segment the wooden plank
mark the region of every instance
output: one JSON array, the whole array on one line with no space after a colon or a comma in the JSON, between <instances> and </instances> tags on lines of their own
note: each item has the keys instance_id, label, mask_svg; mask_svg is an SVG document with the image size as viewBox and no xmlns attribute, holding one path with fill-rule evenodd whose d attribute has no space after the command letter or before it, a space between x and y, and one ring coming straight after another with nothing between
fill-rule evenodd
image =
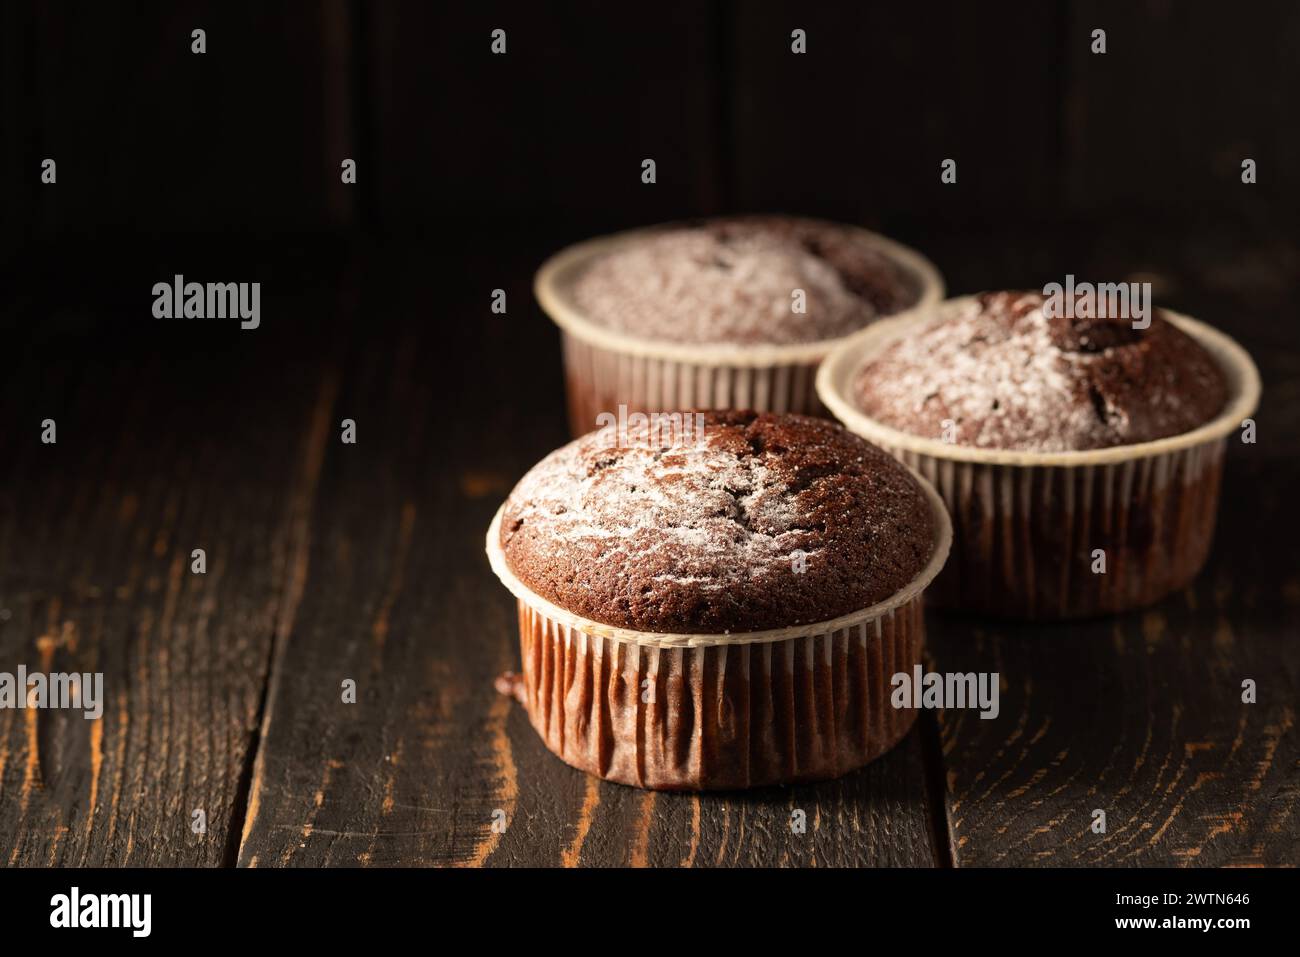
<instances>
[{"instance_id":1,"label":"wooden plank","mask_svg":"<svg viewBox=\"0 0 1300 957\"><path fill-rule=\"evenodd\" d=\"M1036 215L1054 204L1060 187L1054 169L1060 146L1058 15L1052 5L1020 1L1009 6L953 5L938 12L924 5L815 5L790 1L771 4L734 3L734 164L728 175L735 183L732 205L739 210L798 212L883 226L921 221L946 226ZM940 182L941 162L948 157L957 161L957 183ZM807 53L791 52L791 32L798 27L807 33Z\"/></svg>"},{"instance_id":2,"label":"wooden plank","mask_svg":"<svg viewBox=\"0 0 1300 957\"><path fill-rule=\"evenodd\" d=\"M233 826L241 819L275 627L287 617L283 600L293 576L303 534L299 518L308 508L330 393L312 349L277 322L288 310L283 293L265 296L262 329L242 333L236 320L166 322L149 318L153 271L138 269L159 253L111 251L100 272L83 272L70 284L56 255L26 278L47 294L7 305L11 367L0 388L0 671L103 672L104 717L90 722L78 710L0 710L0 865L214 865L233 861ZM269 269L259 273L273 289L304 282ZM58 443L41 445L41 421L55 419ZM191 574L191 551L205 549L207 574ZM328 315L297 297L294 313ZM196 809L206 816L206 834L191 831ZM85 251L64 250L68 261L89 263Z\"/></svg>"},{"instance_id":3,"label":"wooden plank","mask_svg":"<svg viewBox=\"0 0 1300 957\"><path fill-rule=\"evenodd\" d=\"M1071 208L1091 216L1131 215L1138 209L1172 222L1282 224L1300 214L1300 185L1291 173L1300 163L1300 130L1286 119L1300 111L1300 64L1292 53L1300 42L1300 9L1284 0L1257 3L1228 10L1199 5L1162 2L1123 4L1078 0L1069 6L1068 44L1062 56L1068 62L1066 168ZM1259 165L1256 185L1241 183L1241 160L1250 157ZM1107 53L1091 53L1091 32L1106 29Z\"/></svg>"},{"instance_id":4,"label":"wooden plank","mask_svg":"<svg viewBox=\"0 0 1300 957\"><path fill-rule=\"evenodd\" d=\"M914 730L897 749L866 768L838 780L813 786L762 789L746 794L684 794L647 792L603 782L562 766L538 744L522 712L517 719L520 748L536 766L530 775L529 806L538 810L529 814L526 828L508 830L486 861L490 865L560 864L567 866L731 867L812 866L929 866L937 863L927 813L920 727ZM796 833L791 825L796 809L804 812L805 833ZM563 803L547 799L557 780L565 785ZM583 792L580 806L570 797L574 779Z\"/></svg>"},{"instance_id":5,"label":"wooden plank","mask_svg":"<svg viewBox=\"0 0 1300 957\"><path fill-rule=\"evenodd\" d=\"M0 264L6 263L30 234L33 218L32 210L40 174L40 160L36 150L32 100L28 90L34 66L30 49L34 25L33 10L17 4L5 4L0 10L0 129L5 130L0 142L0 208L4 211L3 226L0 230Z\"/></svg>"},{"instance_id":6,"label":"wooden plank","mask_svg":"<svg viewBox=\"0 0 1300 957\"><path fill-rule=\"evenodd\" d=\"M351 195L340 181L340 164L352 138L352 105L347 88L346 10L342 0L246 6L206 2L197 5L118 8L92 4L68 8L32 3L31 66L23 92L31 100L25 128L18 130L27 182L38 184L27 164L51 156L59 166L56 186L30 185L38 236L96 235L106 227L151 236L171 231L206 233L254 228L302 232L346 223ZM191 31L206 30L207 53L191 53Z\"/></svg>"},{"instance_id":7,"label":"wooden plank","mask_svg":"<svg viewBox=\"0 0 1300 957\"><path fill-rule=\"evenodd\" d=\"M1294 736L1295 708L1300 692L1294 659L1277 646L1291 640L1286 623L1294 620L1296 595L1264 594L1235 572L1239 559L1219 559L1197 586L1147 612L1110 621L1053 627L954 624L943 632L938 658L945 670L998 670L1006 681L999 720L984 723L971 713L944 717L943 735L953 847L960 865L1079 865L1202 866L1295 864L1300 853L1298 750ZM1242 678L1259 682L1259 704L1240 702ZM1091 832L1095 808L1106 812L1106 834ZM1263 604L1247 611L1247 593ZM1295 592L1294 579L1281 587Z\"/></svg>"},{"instance_id":8,"label":"wooden plank","mask_svg":"<svg viewBox=\"0 0 1300 957\"><path fill-rule=\"evenodd\" d=\"M494 579L483 554L483 538L492 515L517 478L542 455L565 440L557 336L531 305L527 283L536 254L496 263L470 250L463 261L434 266L424 277L446 293L439 306L455 323L407 325L391 337L371 327L341 388L336 414L356 417L360 436L355 447L331 441L316 504L308 574L298 614L275 674L239 857L240 865L490 865L928 864L934 861L919 735L864 772L824 786L720 796L656 795L597 781L569 768L545 750L518 706L492 689L496 675L519 666L515 602ZM436 262L417 253L368 279L367 316L402 315L426 299L413 264ZM487 306L498 269L511 307L507 317L492 317ZM807 812L808 832L794 836L787 825L794 806ZM341 682L357 681L357 704L342 703ZM491 360L467 364L452 357L454 351ZM493 815L500 810L507 828L493 831Z\"/></svg>"},{"instance_id":9,"label":"wooden plank","mask_svg":"<svg viewBox=\"0 0 1300 957\"><path fill-rule=\"evenodd\" d=\"M431 223L476 224L490 217L512 228L549 220L560 228L555 240L577 239L585 232L640 225L712 210L717 202L715 50L719 26L712 5L673 0L646 16L618 5L589 2L551 6L524 4L486 7L413 3L366 5L364 30L375 142L374 166L367 174L376 185L382 227L393 232L427 234ZM641 163L647 157L657 163L657 183L641 183ZM492 31L506 31L506 54L491 54Z\"/></svg>"}]
</instances>

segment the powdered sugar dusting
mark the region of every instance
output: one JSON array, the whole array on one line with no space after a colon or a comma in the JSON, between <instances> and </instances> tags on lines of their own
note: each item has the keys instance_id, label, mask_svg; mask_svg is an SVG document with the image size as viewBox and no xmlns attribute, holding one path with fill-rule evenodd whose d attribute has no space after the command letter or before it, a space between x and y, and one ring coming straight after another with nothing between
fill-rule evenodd
<instances>
[{"instance_id":1,"label":"powdered sugar dusting","mask_svg":"<svg viewBox=\"0 0 1300 957\"><path fill-rule=\"evenodd\" d=\"M744 220L707 227L667 229L638 239L595 260L576 280L571 291L576 305L594 322L636 336L681 343L794 344L837 338L866 326L882 314L882 305L861 287L875 287L886 309L916 297L907 288L899 266L858 238L831 225L794 220ZM831 253L832 261L812 237L817 237Z\"/></svg>"},{"instance_id":2,"label":"powdered sugar dusting","mask_svg":"<svg viewBox=\"0 0 1300 957\"><path fill-rule=\"evenodd\" d=\"M923 568L932 548L930 509L914 479L888 456L826 420L738 412L706 413L705 441L682 446L656 446L635 433L630 444L619 445L617 428L601 429L554 452L532 469L512 492L502 519L501 541L512 570L534 590L577 613L626 627L670 631L751 630L825 619L871 605L902 587Z\"/></svg>"},{"instance_id":3,"label":"powdered sugar dusting","mask_svg":"<svg viewBox=\"0 0 1300 957\"><path fill-rule=\"evenodd\" d=\"M612 427L550 454L523 479L512 497L520 506L511 515L548 539L594 550L602 563L619 564L661 555L675 570L655 577L712 589L730 588L739 578L769 573L779 562L790 562L798 544L797 514L782 482L755 456L739 457L706 441L702 448L652 449L636 445L617 449ZM595 450L605 450L591 467L582 463ZM727 574L716 575L719 562Z\"/></svg>"},{"instance_id":4,"label":"powdered sugar dusting","mask_svg":"<svg viewBox=\"0 0 1300 957\"><path fill-rule=\"evenodd\" d=\"M1161 318L1145 335L1126 324L1049 319L1044 313L1041 293L989 293L947 307L941 316L917 333L898 340L856 373L853 389L859 407L873 418L913 434L967 446L1046 452L1107 447L1169 435L1194 427L1223 405L1221 377L1197 346Z\"/></svg>"}]
</instances>

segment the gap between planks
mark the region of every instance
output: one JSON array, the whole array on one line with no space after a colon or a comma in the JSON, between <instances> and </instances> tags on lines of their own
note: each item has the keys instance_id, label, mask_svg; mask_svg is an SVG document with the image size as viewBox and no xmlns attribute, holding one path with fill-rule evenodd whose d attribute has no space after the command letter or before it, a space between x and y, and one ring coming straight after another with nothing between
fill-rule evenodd
<instances>
[{"instance_id":1,"label":"gap between planks","mask_svg":"<svg viewBox=\"0 0 1300 957\"><path fill-rule=\"evenodd\" d=\"M223 867L238 867L248 837L257 814L265 765L265 753L261 747L273 715L283 657L307 581L311 531L310 526L318 482L323 468L332 415L339 389L339 375L331 365L324 371L303 448L303 466L290 497L285 550L288 575L282 600L276 616L257 720L234 799L226 849L223 859Z\"/></svg>"}]
</instances>

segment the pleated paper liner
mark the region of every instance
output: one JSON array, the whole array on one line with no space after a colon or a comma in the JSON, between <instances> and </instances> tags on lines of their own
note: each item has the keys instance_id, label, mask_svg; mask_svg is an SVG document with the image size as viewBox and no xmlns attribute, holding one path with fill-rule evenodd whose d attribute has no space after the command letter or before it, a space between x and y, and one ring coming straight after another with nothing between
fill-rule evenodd
<instances>
[{"instance_id":1,"label":"pleated paper liner","mask_svg":"<svg viewBox=\"0 0 1300 957\"><path fill-rule=\"evenodd\" d=\"M1250 356L1226 335L1201 322L1166 311L1162 314L1209 352L1224 371L1230 396L1221 414L1191 432L1156 441L1089 451L1034 453L965 447L906 434L866 416L852 399L852 380L861 365L896 339L917 330L925 321L908 317L881 321L839 348L821 367L816 385L823 402L851 430L887 450L933 483L947 504L954 526L953 555L929 593L935 604L985 614L1028 619L1063 619L1119 612L1145 606L1189 584L1205 563L1213 537L1226 441L1259 404L1260 380Z\"/></svg>"},{"instance_id":2,"label":"pleated paper liner","mask_svg":"<svg viewBox=\"0 0 1300 957\"><path fill-rule=\"evenodd\" d=\"M487 533L487 550L493 570L518 600L522 669L512 688L546 746L568 764L608 780L651 789L682 790L731 789L832 778L866 764L899 743L915 720L915 709L895 709L890 702L892 676L921 664L924 641L922 594L944 563L951 540L951 528L937 493L922 482L935 514L936 540L931 561L914 581L882 603L830 621L776 630L717 635L660 634L617 628L573 615L531 591L509 569L499 542L500 510Z\"/></svg>"},{"instance_id":3,"label":"pleated paper liner","mask_svg":"<svg viewBox=\"0 0 1300 957\"><path fill-rule=\"evenodd\" d=\"M846 338L793 345L758 344L749 346L682 344L641 339L602 327L586 318L572 301L571 286L593 259L653 233L654 229L629 231L567 247L543 264L535 279L535 293L543 309L562 331L567 403L571 432L575 437L593 430L600 412L616 413L621 404L630 412L645 412L732 408L828 415L814 387L817 365ZM916 251L867 230L856 230L864 239L914 276L921 289L916 305L897 316L928 314L943 296L943 280L935 267Z\"/></svg>"}]
</instances>

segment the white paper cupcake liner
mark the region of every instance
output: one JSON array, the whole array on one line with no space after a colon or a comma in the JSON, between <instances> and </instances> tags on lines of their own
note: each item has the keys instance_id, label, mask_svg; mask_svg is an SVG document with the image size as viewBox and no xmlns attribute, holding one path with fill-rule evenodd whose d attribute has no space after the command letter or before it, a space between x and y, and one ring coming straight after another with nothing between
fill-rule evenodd
<instances>
[{"instance_id":1,"label":"white paper cupcake liner","mask_svg":"<svg viewBox=\"0 0 1300 957\"><path fill-rule=\"evenodd\" d=\"M577 436L595 429L597 416L606 412L617 414L620 406L626 406L628 413L700 409L748 409L828 416L815 391L816 362L803 362L762 367L694 364L652 355L612 351L562 331L569 419L572 434Z\"/></svg>"}]
</instances>

